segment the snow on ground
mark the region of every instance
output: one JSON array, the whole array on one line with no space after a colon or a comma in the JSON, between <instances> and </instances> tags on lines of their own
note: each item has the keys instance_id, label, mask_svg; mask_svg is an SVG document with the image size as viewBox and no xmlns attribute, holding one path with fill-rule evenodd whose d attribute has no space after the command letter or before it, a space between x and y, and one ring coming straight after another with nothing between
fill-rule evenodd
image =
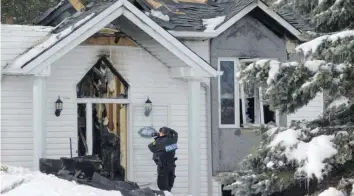
<instances>
[{"instance_id":1,"label":"snow on ground","mask_svg":"<svg viewBox=\"0 0 354 196\"><path fill-rule=\"evenodd\" d=\"M273 149L278 146L285 148L283 155L287 157L288 160L292 160L297 162L300 166L297 168L297 172L306 173L308 178L312 178L312 174L320 181L323 177L323 171L327 167L323 160L330 158L336 154L337 152L332 141L335 137L332 135L322 135L315 137L309 142L304 142L299 139L303 136L300 130L288 129L275 135L273 139L268 146Z\"/></svg>"},{"instance_id":2,"label":"snow on ground","mask_svg":"<svg viewBox=\"0 0 354 196\"><path fill-rule=\"evenodd\" d=\"M336 189L336 188L331 187L329 188L317 196L345 196L342 192Z\"/></svg>"},{"instance_id":3,"label":"snow on ground","mask_svg":"<svg viewBox=\"0 0 354 196\"><path fill-rule=\"evenodd\" d=\"M84 185L77 184L76 182L72 182L58 178L53 175L48 175L38 172L32 172L27 169L16 167L7 167L7 171L0 171L1 195L8 196L24 196L22 195L31 196L93 196L124 196L118 191L108 191ZM164 192L166 196L174 196L168 192Z\"/></svg>"},{"instance_id":4,"label":"snow on ground","mask_svg":"<svg viewBox=\"0 0 354 196\"><path fill-rule=\"evenodd\" d=\"M30 170L22 168L14 167L9 167L7 172L1 171L0 170L0 175L1 193L6 190L11 189L12 186L23 183L25 180L30 178L31 177L31 173Z\"/></svg>"},{"instance_id":5,"label":"snow on ground","mask_svg":"<svg viewBox=\"0 0 354 196\"><path fill-rule=\"evenodd\" d=\"M24 195L29 196L38 196L42 195L49 196L107 196L123 196L119 191L108 191L95 188L88 186L82 185L55 177L54 175L48 175L38 172L31 172L27 169L12 167L7 167L9 168L7 172L1 170L1 192L12 187L16 182L23 183L13 189L1 195L12 196L20 196Z\"/></svg>"},{"instance_id":6,"label":"snow on ground","mask_svg":"<svg viewBox=\"0 0 354 196\"><path fill-rule=\"evenodd\" d=\"M225 16L218 16L218 17L207 19L202 19L203 23L203 24L206 28L204 32L213 32L218 25L222 23L225 19Z\"/></svg>"}]
</instances>

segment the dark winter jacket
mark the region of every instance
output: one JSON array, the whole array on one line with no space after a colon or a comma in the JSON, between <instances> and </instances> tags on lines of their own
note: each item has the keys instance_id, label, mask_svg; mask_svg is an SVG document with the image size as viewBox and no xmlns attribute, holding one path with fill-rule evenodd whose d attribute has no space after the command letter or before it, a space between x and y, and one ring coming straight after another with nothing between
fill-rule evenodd
<instances>
[{"instance_id":1,"label":"dark winter jacket","mask_svg":"<svg viewBox=\"0 0 354 196\"><path fill-rule=\"evenodd\" d=\"M148 147L153 154L153 159L158 166L162 166L170 163L174 163L175 159L175 152L177 149L178 133L171 129L169 129L169 133L164 136L159 136L155 138L155 141L149 144Z\"/></svg>"}]
</instances>

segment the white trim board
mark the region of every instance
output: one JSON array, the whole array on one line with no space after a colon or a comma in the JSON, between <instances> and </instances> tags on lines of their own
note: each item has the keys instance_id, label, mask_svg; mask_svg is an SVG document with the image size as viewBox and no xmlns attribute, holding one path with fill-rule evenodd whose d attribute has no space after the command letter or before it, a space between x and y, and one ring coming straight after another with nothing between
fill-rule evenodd
<instances>
[{"instance_id":1,"label":"white trim board","mask_svg":"<svg viewBox=\"0 0 354 196\"><path fill-rule=\"evenodd\" d=\"M119 104L129 104L131 103L129 99L125 99L109 98L77 98L76 101L76 103L80 104L81 103L102 103Z\"/></svg>"},{"instance_id":2,"label":"white trim board","mask_svg":"<svg viewBox=\"0 0 354 196\"><path fill-rule=\"evenodd\" d=\"M119 0L106 9L89 20L61 40L57 42L41 54L35 51L28 51L36 54L33 60L28 60L25 62L19 62L22 64L10 64L6 71L8 73L18 73L20 69L20 73L27 74L34 74L41 71L46 65L51 64L74 48L107 24L120 16L124 13L125 16L137 25L144 31L150 35L164 47L170 51L189 66L199 72L202 77L216 77L218 72L199 56L169 33L157 24L151 19L135 7L127 0ZM24 63L29 63L21 69L20 68ZM22 55L28 54L26 53Z\"/></svg>"},{"instance_id":3,"label":"white trim board","mask_svg":"<svg viewBox=\"0 0 354 196\"><path fill-rule=\"evenodd\" d=\"M253 3L247 6L242 10L236 14L212 32L204 32L182 31L175 31L173 30L169 31L170 33L176 37L181 38L195 38L195 37L207 39L205 38L213 38L217 37L226 30L238 21L244 17L250 12L257 7L264 11L264 12L276 21L298 39L301 41L305 41L301 34L300 30L297 29L291 24L282 18L282 17L261 1L257 1L256 3Z\"/></svg>"}]
</instances>

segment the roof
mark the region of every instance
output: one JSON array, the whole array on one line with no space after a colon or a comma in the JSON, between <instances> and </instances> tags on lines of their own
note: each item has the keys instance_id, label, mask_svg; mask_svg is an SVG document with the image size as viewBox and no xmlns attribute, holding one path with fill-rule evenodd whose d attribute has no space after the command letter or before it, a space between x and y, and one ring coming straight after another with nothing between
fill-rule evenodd
<instances>
[{"instance_id":1,"label":"roof","mask_svg":"<svg viewBox=\"0 0 354 196\"><path fill-rule=\"evenodd\" d=\"M31 48L14 60L11 64L7 66L5 71L9 73L36 74L40 73L46 66L50 65L58 59L111 22L120 18L123 16L129 20L144 32L150 36L149 39L154 40L158 45L163 46L161 50L166 52L166 55L170 55L179 60L177 65L185 65L194 70L189 72L189 77L199 76L200 77L215 77L219 73L204 60L190 49L179 41L138 9L127 0L119 0L117 1L102 1L98 2L93 6L82 12L77 12L58 24L55 30L41 43ZM50 19L51 15L57 15L54 20L58 17L58 13L51 12L43 19L38 19L42 21ZM58 9L66 4L64 3L58 6ZM171 62L165 62L168 65ZM175 66L171 63L171 67Z\"/></svg>"},{"instance_id":2,"label":"roof","mask_svg":"<svg viewBox=\"0 0 354 196\"><path fill-rule=\"evenodd\" d=\"M136 7L142 11L158 24L167 30L180 32L184 31L193 32L211 32L224 25L231 19L242 12L250 6L255 5L264 4L269 10L269 7L260 0L130 0ZM52 9L35 20L35 24L40 25L56 25L65 18L75 12L74 10L68 1L62 1L56 8ZM273 9L272 11L287 23L298 31L306 31L311 29L302 18L289 11L281 11L275 12ZM89 4L86 7L86 12L90 12L91 9L98 9L102 4L109 5L116 0L91 0ZM251 12L253 8L248 11Z\"/></svg>"}]
</instances>

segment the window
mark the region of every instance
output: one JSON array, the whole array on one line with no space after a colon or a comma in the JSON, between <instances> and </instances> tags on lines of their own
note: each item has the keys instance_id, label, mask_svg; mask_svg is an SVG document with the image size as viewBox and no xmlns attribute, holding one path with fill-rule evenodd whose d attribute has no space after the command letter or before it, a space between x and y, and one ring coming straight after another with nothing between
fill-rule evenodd
<instances>
[{"instance_id":1,"label":"window","mask_svg":"<svg viewBox=\"0 0 354 196\"><path fill-rule=\"evenodd\" d=\"M239 70L241 65L246 66L258 60L259 59L249 59L227 58L219 58L218 65L219 71L223 72L223 75L219 77L219 116L220 128L236 128L245 127L246 124L254 123L258 124L263 123L275 122L275 113L269 109L269 106L264 104L262 97L264 89L258 87L251 83L249 84L240 84L236 77L236 74Z\"/></svg>"}]
</instances>

